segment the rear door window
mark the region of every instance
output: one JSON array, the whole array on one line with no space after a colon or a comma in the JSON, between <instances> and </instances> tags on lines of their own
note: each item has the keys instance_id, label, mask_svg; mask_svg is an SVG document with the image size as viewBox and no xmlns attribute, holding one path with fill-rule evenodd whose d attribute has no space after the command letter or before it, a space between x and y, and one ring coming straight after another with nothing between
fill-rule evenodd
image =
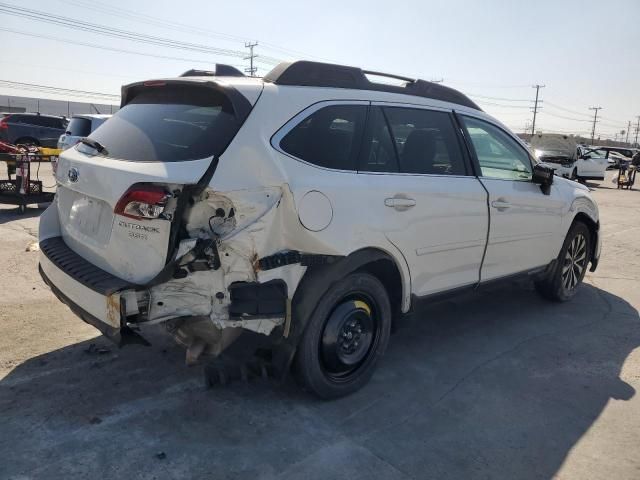
<instances>
[{"instance_id":1,"label":"rear door window","mask_svg":"<svg viewBox=\"0 0 640 480\"><path fill-rule=\"evenodd\" d=\"M356 170L356 164L366 117L367 106L363 105L333 105L319 109L293 128L280 142L280 148L285 152L304 161L326 168L345 170Z\"/></svg>"},{"instance_id":2,"label":"rear door window","mask_svg":"<svg viewBox=\"0 0 640 480\"><path fill-rule=\"evenodd\" d=\"M76 117L72 117L68 125L66 130L69 135L76 136L84 137L88 136L91 132L91 120L86 118Z\"/></svg>"},{"instance_id":3,"label":"rear door window","mask_svg":"<svg viewBox=\"0 0 640 480\"><path fill-rule=\"evenodd\" d=\"M187 87L183 85L167 85L143 90L98 129L89 136L107 149L109 157L132 161L178 162L205 158L222 153L240 127L240 123L236 119L231 102L224 93L205 87Z\"/></svg>"},{"instance_id":4,"label":"rear door window","mask_svg":"<svg viewBox=\"0 0 640 480\"><path fill-rule=\"evenodd\" d=\"M63 128L63 123L61 118L49 117L40 117L39 121L39 125L41 125L48 128L61 129Z\"/></svg>"},{"instance_id":5,"label":"rear door window","mask_svg":"<svg viewBox=\"0 0 640 480\"><path fill-rule=\"evenodd\" d=\"M362 149L360 153L360 157L358 170L364 172L377 172L396 173L399 171L396 150L392 138L388 123L381 107L373 106L370 111Z\"/></svg>"},{"instance_id":6,"label":"rear door window","mask_svg":"<svg viewBox=\"0 0 640 480\"><path fill-rule=\"evenodd\" d=\"M385 107L384 110L396 148L400 172L405 173L445 175L467 175L466 166L461 148L451 116L448 112L400 107Z\"/></svg>"}]
</instances>

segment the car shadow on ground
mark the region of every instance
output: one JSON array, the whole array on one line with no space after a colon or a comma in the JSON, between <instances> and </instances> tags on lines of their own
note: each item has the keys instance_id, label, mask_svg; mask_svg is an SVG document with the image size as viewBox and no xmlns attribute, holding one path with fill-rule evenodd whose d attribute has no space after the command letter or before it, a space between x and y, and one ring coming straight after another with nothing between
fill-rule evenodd
<instances>
[{"instance_id":1,"label":"car shadow on ground","mask_svg":"<svg viewBox=\"0 0 640 480\"><path fill-rule=\"evenodd\" d=\"M49 205L48 203L41 206L35 204L27 206L26 210L22 215L20 212L18 207L5 206L5 208L0 209L0 225L18 220L39 217Z\"/></svg>"},{"instance_id":2,"label":"car shadow on ground","mask_svg":"<svg viewBox=\"0 0 640 480\"><path fill-rule=\"evenodd\" d=\"M551 478L610 401L628 401L636 392L619 377L628 354L640 345L640 319L636 310L623 299L586 284L569 303L553 304L541 300L527 284L511 284L422 308L401 322L369 386L349 397L330 402L320 401L300 391L292 380L282 385L261 381L204 389L201 367L184 367L184 352L158 332L148 332L153 347L133 346L118 351L101 337L29 359L0 380L0 479L23 475L29 478L204 478L465 478Z\"/></svg>"}]
</instances>

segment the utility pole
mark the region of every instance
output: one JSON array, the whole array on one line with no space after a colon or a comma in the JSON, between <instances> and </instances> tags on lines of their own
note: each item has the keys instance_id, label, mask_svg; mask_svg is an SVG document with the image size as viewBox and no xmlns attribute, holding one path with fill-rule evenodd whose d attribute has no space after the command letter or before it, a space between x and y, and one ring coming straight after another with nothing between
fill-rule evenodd
<instances>
[{"instance_id":1,"label":"utility pole","mask_svg":"<svg viewBox=\"0 0 640 480\"><path fill-rule=\"evenodd\" d=\"M539 101L539 92L540 88L545 88L545 85L541 85L537 84L531 87L536 89L536 93L535 102L533 110L533 118L531 130L531 134L535 136L535 128L537 112L539 111L538 105ZM540 102L542 102L541 99Z\"/></svg>"},{"instance_id":2,"label":"utility pole","mask_svg":"<svg viewBox=\"0 0 640 480\"><path fill-rule=\"evenodd\" d=\"M634 144L637 145L638 143L638 134L640 130L640 116L637 116L637 124L635 130L635 139Z\"/></svg>"},{"instance_id":3,"label":"utility pole","mask_svg":"<svg viewBox=\"0 0 640 480\"><path fill-rule=\"evenodd\" d=\"M596 122L597 124L597 117L598 111L603 108L601 107L589 107L589 110L594 110L594 117L592 129L591 138L591 145L593 145L594 141Z\"/></svg>"},{"instance_id":4,"label":"utility pole","mask_svg":"<svg viewBox=\"0 0 640 480\"><path fill-rule=\"evenodd\" d=\"M626 139L625 143L629 144L629 132L631 128L631 121L628 121L628 125L626 133Z\"/></svg>"},{"instance_id":5,"label":"utility pole","mask_svg":"<svg viewBox=\"0 0 640 480\"><path fill-rule=\"evenodd\" d=\"M249 68L245 68L245 72L250 74L249 75L253 77L257 71L257 67L254 67L254 58L258 57L254 53L254 47L259 46L257 41L253 43L251 42L245 42L245 48L249 48L249 56L243 58L246 60L248 59L250 62Z\"/></svg>"}]
</instances>

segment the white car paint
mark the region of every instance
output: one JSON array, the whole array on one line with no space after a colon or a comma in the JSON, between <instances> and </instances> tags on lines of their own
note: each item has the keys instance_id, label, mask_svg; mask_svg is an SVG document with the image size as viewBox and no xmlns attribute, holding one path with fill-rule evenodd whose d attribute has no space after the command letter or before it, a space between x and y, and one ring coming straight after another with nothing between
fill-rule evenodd
<instances>
[{"instance_id":1,"label":"white car paint","mask_svg":"<svg viewBox=\"0 0 640 480\"><path fill-rule=\"evenodd\" d=\"M197 240L216 235L222 268L202 271L141 288L148 296L147 322L154 323L185 316L207 316L216 328L238 327L268 333L291 318L268 318L260 324L229 318L229 287L235 282L264 282L280 278L286 283L291 301L307 267L293 264L267 270L256 269L256 261L280 252L297 251L319 255L348 256L363 249L377 249L392 258L400 273L401 311L409 311L412 296L419 297L547 266L556 257L573 219L579 212L598 222L597 206L583 186L557 178L547 196L531 181L430 174L368 173L329 169L310 164L284 152L278 143L290 129L319 108L333 104L364 105L375 102L457 113L482 119L508 133L508 129L486 113L457 104L398 93L274 85L257 79L228 77L214 81L237 87L254 108L221 157L207 189L185 214L184 225L188 237L181 240L178 259L188 257ZM161 272L166 262L171 223L165 219L131 221L113 212L116 205L130 186L140 182L168 185L169 191L197 183L212 162L211 157L181 162L133 162L92 154L90 149L79 146L62 153L57 172L58 196L42 218L40 240L61 235L69 248L94 265L117 277L143 286ZM43 259L44 271L59 291L104 322L110 317L109 302L102 305L92 296L84 296L77 280L55 272L55 266ZM127 301L126 314L143 312L142 302ZM120 297L140 298L140 293L119 292ZM227 216L215 217L219 208ZM72 169L79 174L73 182ZM235 217L227 215L233 207Z\"/></svg>"},{"instance_id":2,"label":"white car paint","mask_svg":"<svg viewBox=\"0 0 640 480\"><path fill-rule=\"evenodd\" d=\"M556 170L556 174L562 177L580 180L604 180L606 170L609 165L606 156L577 145L574 137L560 134L545 134L539 133L531 137L531 148L538 159L553 166ZM560 157L565 158L561 162Z\"/></svg>"}]
</instances>

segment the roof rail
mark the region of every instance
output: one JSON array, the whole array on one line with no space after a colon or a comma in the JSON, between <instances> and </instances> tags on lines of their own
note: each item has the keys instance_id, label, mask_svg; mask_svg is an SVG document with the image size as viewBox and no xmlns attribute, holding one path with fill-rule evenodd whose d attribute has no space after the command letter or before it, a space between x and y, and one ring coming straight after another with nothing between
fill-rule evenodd
<instances>
[{"instance_id":1,"label":"roof rail","mask_svg":"<svg viewBox=\"0 0 640 480\"><path fill-rule=\"evenodd\" d=\"M180 75L180 77L205 76L230 76L234 77L245 76L241 71L234 67L230 65L222 64L215 64L215 70L213 71L207 70L191 69L187 71Z\"/></svg>"},{"instance_id":2,"label":"roof rail","mask_svg":"<svg viewBox=\"0 0 640 480\"><path fill-rule=\"evenodd\" d=\"M479 106L465 95L458 91L440 84L396 75L364 70L354 67L317 62L309 61L297 61L293 62L283 62L274 67L262 80L279 85L304 86L343 88L397 93L434 99L457 104L481 111ZM399 80L406 81L404 85L394 85L372 82L366 77L369 75L387 77Z\"/></svg>"}]
</instances>

